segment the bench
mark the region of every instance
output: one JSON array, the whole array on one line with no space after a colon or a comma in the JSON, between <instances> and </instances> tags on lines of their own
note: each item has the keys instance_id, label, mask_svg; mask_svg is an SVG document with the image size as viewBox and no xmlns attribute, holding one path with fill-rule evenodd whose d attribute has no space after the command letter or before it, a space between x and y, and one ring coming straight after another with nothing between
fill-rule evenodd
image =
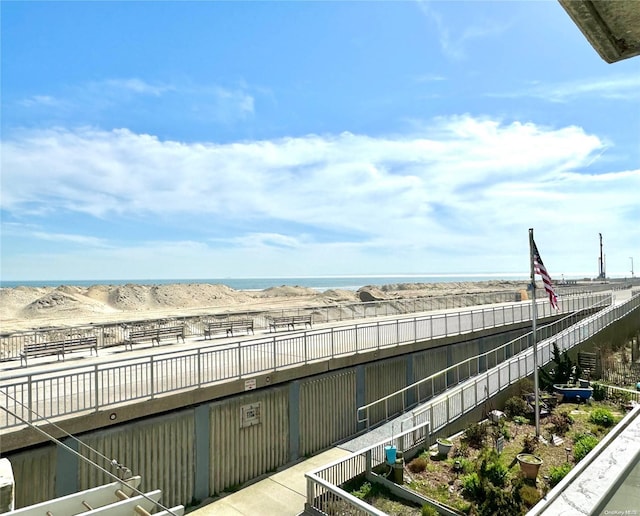
<instances>
[{"instance_id":1,"label":"bench","mask_svg":"<svg viewBox=\"0 0 640 516\"><path fill-rule=\"evenodd\" d=\"M62 357L63 361L65 353L89 349L97 355L97 336L85 336L83 337L72 337L65 340L37 343L25 343L23 349L20 353L21 364L27 365L28 358L53 355L57 355L58 361Z\"/></svg>"},{"instance_id":2,"label":"bench","mask_svg":"<svg viewBox=\"0 0 640 516\"><path fill-rule=\"evenodd\" d=\"M249 331L254 334L254 328L253 319L223 319L205 322L204 339L210 338L215 333L226 332L226 337L233 336L233 332L239 329L244 329L248 335Z\"/></svg>"},{"instance_id":3,"label":"bench","mask_svg":"<svg viewBox=\"0 0 640 516\"><path fill-rule=\"evenodd\" d=\"M181 338L183 343L185 342L184 335L185 333L183 324L181 326L150 328L139 328L131 329L128 336L125 340L125 346L128 346L132 351L134 343L142 342L150 340L152 344L157 343L158 347L162 338L175 336L177 344Z\"/></svg>"},{"instance_id":4,"label":"bench","mask_svg":"<svg viewBox=\"0 0 640 516\"><path fill-rule=\"evenodd\" d=\"M308 325L310 329L312 326L312 314L307 314L305 315L286 316L276 317L269 317L268 322L270 331L276 331L278 326L286 326L288 330L294 330L296 324L302 324L306 327Z\"/></svg>"}]
</instances>

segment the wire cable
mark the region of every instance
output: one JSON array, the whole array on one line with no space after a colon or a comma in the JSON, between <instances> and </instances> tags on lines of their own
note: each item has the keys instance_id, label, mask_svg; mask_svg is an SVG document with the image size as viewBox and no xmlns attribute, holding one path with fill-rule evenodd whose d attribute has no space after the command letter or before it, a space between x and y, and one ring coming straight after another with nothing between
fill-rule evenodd
<instances>
[{"instance_id":1,"label":"wire cable","mask_svg":"<svg viewBox=\"0 0 640 516\"><path fill-rule=\"evenodd\" d=\"M131 474L131 470L114 459L107 457L97 450L91 447L76 437L65 430L54 422L43 416L14 397L5 392L4 395L5 396L41 420L52 426L66 436L72 439L84 448L105 460L105 462L121 470L126 474L127 470L130 475Z\"/></svg>"},{"instance_id":2,"label":"wire cable","mask_svg":"<svg viewBox=\"0 0 640 516\"><path fill-rule=\"evenodd\" d=\"M123 480L82 454L63 443L61 441L40 428L34 425L9 409L1 405L1 408L9 414L43 435L49 440L50 440L86 462L101 471L114 480L122 483ZM127 486L135 493L141 496L169 514L176 516L178 515L160 503L155 501L138 489L131 486Z\"/></svg>"}]
</instances>

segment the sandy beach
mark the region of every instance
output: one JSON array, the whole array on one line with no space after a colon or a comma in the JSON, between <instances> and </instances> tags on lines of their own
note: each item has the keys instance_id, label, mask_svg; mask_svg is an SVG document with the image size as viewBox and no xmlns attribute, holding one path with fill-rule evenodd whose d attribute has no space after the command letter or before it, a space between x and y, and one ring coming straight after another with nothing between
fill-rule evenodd
<instances>
[{"instance_id":1,"label":"sandy beach","mask_svg":"<svg viewBox=\"0 0 640 516\"><path fill-rule=\"evenodd\" d=\"M86 287L63 285L56 287L28 287L0 288L0 319L3 333L26 330L44 326L69 326L98 323L235 311L280 309L321 306L389 299L429 297L462 294L526 290L526 282L497 280L476 282L406 283L363 287L356 291L346 290L327 290L322 292L301 286L279 286L260 291L239 291L222 284L184 284L142 285L136 284L114 285L97 285Z\"/></svg>"}]
</instances>

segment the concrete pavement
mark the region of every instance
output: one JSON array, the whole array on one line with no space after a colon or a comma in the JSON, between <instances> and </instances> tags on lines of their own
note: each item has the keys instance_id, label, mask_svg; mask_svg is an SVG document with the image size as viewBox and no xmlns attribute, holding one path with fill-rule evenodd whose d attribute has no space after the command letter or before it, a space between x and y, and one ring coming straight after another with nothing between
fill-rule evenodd
<instances>
[{"instance_id":1,"label":"concrete pavement","mask_svg":"<svg viewBox=\"0 0 640 516\"><path fill-rule=\"evenodd\" d=\"M297 516L303 512L306 499L306 484L305 473L343 457L349 456L351 452L338 448L332 448L250 485L234 493L222 497L190 513L195 516L253 516L257 515L274 516Z\"/></svg>"}]
</instances>

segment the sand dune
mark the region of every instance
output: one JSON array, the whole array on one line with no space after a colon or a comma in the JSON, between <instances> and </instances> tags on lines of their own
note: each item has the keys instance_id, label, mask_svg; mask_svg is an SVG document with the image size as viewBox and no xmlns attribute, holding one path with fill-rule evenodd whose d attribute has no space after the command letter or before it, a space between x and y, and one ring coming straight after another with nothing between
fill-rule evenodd
<instances>
[{"instance_id":1,"label":"sand dune","mask_svg":"<svg viewBox=\"0 0 640 516\"><path fill-rule=\"evenodd\" d=\"M30 287L0 288L0 317L3 333L45 325L75 325L116 320L125 320L237 310L267 310L273 308L301 307L375 300L435 296L450 294L468 294L509 290L516 291L526 288L526 282L506 281L486 281L482 282L448 283L409 283L364 287L358 291L333 289L322 292L299 286L279 286L255 292L235 290L223 284L97 285L86 287L63 285L56 287Z\"/></svg>"}]
</instances>

